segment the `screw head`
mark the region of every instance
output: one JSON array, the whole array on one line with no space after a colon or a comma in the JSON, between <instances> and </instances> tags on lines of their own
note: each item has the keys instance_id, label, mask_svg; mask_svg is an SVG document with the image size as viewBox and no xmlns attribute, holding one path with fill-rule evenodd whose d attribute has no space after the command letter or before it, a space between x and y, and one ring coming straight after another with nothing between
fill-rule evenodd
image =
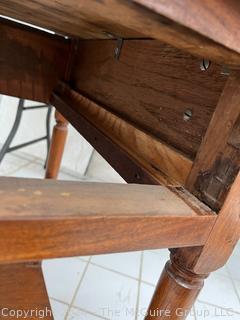
<instances>
[{"instance_id":1,"label":"screw head","mask_svg":"<svg viewBox=\"0 0 240 320\"><path fill-rule=\"evenodd\" d=\"M183 113L183 120L187 122L187 121L191 120L192 116L192 110L188 109L184 111L186 112Z\"/></svg>"},{"instance_id":2,"label":"screw head","mask_svg":"<svg viewBox=\"0 0 240 320\"><path fill-rule=\"evenodd\" d=\"M208 69L209 69L210 65L210 61L206 59L203 59L200 63L200 70L205 71Z\"/></svg>"}]
</instances>

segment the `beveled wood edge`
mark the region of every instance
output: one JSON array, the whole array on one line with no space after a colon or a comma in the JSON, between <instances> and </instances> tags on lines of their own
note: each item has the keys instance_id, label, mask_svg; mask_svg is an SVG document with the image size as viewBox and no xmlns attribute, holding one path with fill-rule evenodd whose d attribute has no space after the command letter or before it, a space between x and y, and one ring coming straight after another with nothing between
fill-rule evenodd
<instances>
[{"instance_id":1,"label":"beveled wood edge","mask_svg":"<svg viewBox=\"0 0 240 320\"><path fill-rule=\"evenodd\" d=\"M70 88L66 83L60 82L59 83L52 96L51 100L52 104L58 107L59 99L76 113L85 118L91 125L99 130L107 137L112 140L115 145L120 147L134 159L139 163L150 172L163 184L184 185L185 182L192 168L193 161L170 146L162 142L154 137L135 127L131 124L110 112L103 107L99 105ZM98 143L97 141L93 141L93 145L95 148ZM64 117L68 116L67 111Z\"/></svg>"},{"instance_id":2,"label":"beveled wood edge","mask_svg":"<svg viewBox=\"0 0 240 320\"><path fill-rule=\"evenodd\" d=\"M192 206L188 206L186 200L182 202L182 206L174 205L176 213L165 213L164 205L168 209L175 197L180 198L177 194L167 200L160 197L162 190L168 190L163 186L148 186L116 184L86 183L15 178L2 178L2 190L6 190L4 202L4 191L1 195L2 199L2 210L9 210L8 214L4 211L0 220L0 263L8 263L74 256L133 251L151 249L184 247L204 245L216 220L214 212L204 212L195 211ZM111 206L102 201L104 190L109 184L110 194L116 195L107 202L116 210L124 211L122 215L105 211L105 209L111 211ZM88 215L85 211L76 215L76 208L81 211L90 206L86 205L77 207L79 199L78 194L84 194L84 200L88 199L92 211ZM153 192L159 194L159 205L163 206L161 213L156 214L156 203ZM144 206L139 203L143 193L146 195ZM8 191L13 192L16 196L13 204L11 204L12 195ZM72 194L67 202L66 189ZM119 204L115 205L119 198L121 200ZM95 200L98 206L92 206ZM93 191L92 186L98 186ZM183 211L184 205L188 211ZM167 191L166 195L174 192ZM141 214L141 209L146 211ZM180 209L182 214L177 214ZM89 195L86 199L87 192ZM49 209L53 214L49 213Z\"/></svg>"},{"instance_id":3,"label":"beveled wood edge","mask_svg":"<svg viewBox=\"0 0 240 320\"><path fill-rule=\"evenodd\" d=\"M48 16L48 22L42 23L42 14L27 15L27 5L14 10L9 4L1 4L1 14L17 19L23 20L41 27L48 28L61 34L80 38L107 39L109 33L116 37L130 38L145 37L158 39L185 51L187 51L197 56L208 58L221 63L228 64L236 68L240 68L240 55L236 48L235 52L232 47L228 48L225 42L221 43L215 39L211 39L206 35L204 35L181 23L173 14L170 18L160 10L157 10L150 5L144 3L144 1L136 1L123 0L121 1L113 0L106 4L99 3L95 4L95 8L101 16L91 14L94 11L92 2L81 1L81 9L87 18L92 15L92 25L86 20L80 18L80 25L76 21L72 24L67 20L70 30L66 30L66 24L59 19L61 27L56 27L51 16ZM103 22L101 27L94 23L94 18L103 21L107 21L105 26ZM31 7L32 11L40 12L41 4L36 3L36 7ZM54 11L54 8L50 6L48 12ZM118 32L113 31L118 29ZM124 28L125 30L119 31Z\"/></svg>"}]
</instances>

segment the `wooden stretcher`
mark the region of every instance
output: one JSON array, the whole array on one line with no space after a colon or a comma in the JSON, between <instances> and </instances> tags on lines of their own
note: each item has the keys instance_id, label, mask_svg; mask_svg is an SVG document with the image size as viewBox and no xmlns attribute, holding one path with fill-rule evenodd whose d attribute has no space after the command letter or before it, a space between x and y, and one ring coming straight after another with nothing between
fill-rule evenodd
<instances>
[{"instance_id":1,"label":"wooden stretcher","mask_svg":"<svg viewBox=\"0 0 240 320\"><path fill-rule=\"evenodd\" d=\"M205 277L225 264L239 238L240 230L240 176L239 172L240 158L240 2L236 0L170 0L107 0L103 1L67 0L1 0L0 5L0 93L50 104L56 107L56 125L54 129L45 180L0 178L0 307L18 310L50 308L41 270L41 260L50 258L162 248L170 248L170 259L163 271L150 305L146 319L185 319L203 285ZM68 121L73 125L129 184L120 185L56 181L66 138ZM171 316L156 311L169 309ZM180 307L183 311L181 316L176 312ZM44 318L53 319L51 313ZM30 319L39 319L36 315Z\"/></svg>"}]
</instances>

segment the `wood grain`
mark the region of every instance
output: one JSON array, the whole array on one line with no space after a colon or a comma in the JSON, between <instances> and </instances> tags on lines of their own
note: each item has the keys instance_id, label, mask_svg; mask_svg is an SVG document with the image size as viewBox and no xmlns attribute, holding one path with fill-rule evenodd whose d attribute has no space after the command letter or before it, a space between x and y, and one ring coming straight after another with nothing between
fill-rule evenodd
<instances>
[{"instance_id":1,"label":"wood grain","mask_svg":"<svg viewBox=\"0 0 240 320\"><path fill-rule=\"evenodd\" d=\"M56 179L58 175L63 155L64 151L65 144L67 136L68 128L68 124L67 119L66 121L64 117L62 117L60 113L56 111L55 113L55 117L56 123L53 129L50 148L47 163L46 169L45 178L54 179Z\"/></svg>"},{"instance_id":2,"label":"wood grain","mask_svg":"<svg viewBox=\"0 0 240 320\"><path fill-rule=\"evenodd\" d=\"M194 271L197 273L206 273L211 272L223 266L231 255L234 248L236 244L240 237L240 199L239 195L240 185L240 173L239 172L230 190L213 228L207 241L202 250L201 254L194 267Z\"/></svg>"},{"instance_id":3,"label":"wood grain","mask_svg":"<svg viewBox=\"0 0 240 320\"><path fill-rule=\"evenodd\" d=\"M41 263L22 263L18 264L9 264L0 265L0 294L1 300L0 305L1 315L1 319L5 319L9 320L14 319L31 319L36 320L44 317L47 320L53 320L52 313L45 285L41 267ZM19 312L17 317L17 312Z\"/></svg>"},{"instance_id":4,"label":"wood grain","mask_svg":"<svg viewBox=\"0 0 240 320\"><path fill-rule=\"evenodd\" d=\"M79 41L71 79L71 86L92 100L141 129L183 152L194 159L208 126L227 78L227 76L221 74L222 67L212 63L207 71L200 71L200 64L201 60L161 42L152 40L124 40L119 60L114 59L114 51L117 45L117 41L92 41ZM188 121L184 121L184 113L188 110L192 111L192 117Z\"/></svg>"},{"instance_id":5,"label":"wood grain","mask_svg":"<svg viewBox=\"0 0 240 320\"><path fill-rule=\"evenodd\" d=\"M29 27L23 27L12 22L7 22L0 18L0 40L1 44L0 57L0 70L1 74L0 85L0 92L4 94L47 103L54 87L59 79L64 79L64 75L69 52L70 45L68 41L63 38L41 32Z\"/></svg>"},{"instance_id":6,"label":"wood grain","mask_svg":"<svg viewBox=\"0 0 240 320\"><path fill-rule=\"evenodd\" d=\"M173 0L169 1L161 0L134 0L134 2L138 3L158 13L167 17L172 20L201 34L202 35L207 37L218 43L224 44L225 46L234 50L240 53L240 36L237 31L239 24L240 4L238 0L230 0L226 1L222 0L203 0L199 1L185 0Z\"/></svg>"},{"instance_id":7,"label":"wood grain","mask_svg":"<svg viewBox=\"0 0 240 320\"><path fill-rule=\"evenodd\" d=\"M199 245L203 244L208 236L216 217L208 208L204 208L197 202L193 205L191 198L188 205L187 200L182 198L176 193L163 186L158 186L92 183L66 182L51 180L40 180L8 178L1 178L0 243L0 261L6 263L12 261L29 261L50 258L138 250L154 248Z\"/></svg>"},{"instance_id":8,"label":"wood grain","mask_svg":"<svg viewBox=\"0 0 240 320\"><path fill-rule=\"evenodd\" d=\"M203 140L187 182L186 187L200 199L206 203L215 210L219 210L223 203L231 185L237 175L240 168L240 150L233 144L234 136L237 139L236 125L240 114L240 77L238 73L233 73L229 78L227 82L220 98L215 112L212 118L205 136Z\"/></svg>"},{"instance_id":9,"label":"wood grain","mask_svg":"<svg viewBox=\"0 0 240 320\"><path fill-rule=\"evenodd\" d=\"M155 291L146 315L145 320L152 320L150 319L159 320L165 320L169 319L174 320L185 320L203 286L206 275L198 275L193 273L189 270L187 270L178 265L176 261L171 256L171 260L167 262L164 268L161 276L155 289Z\"/></svg>"},{"instance_id":10,"label":"wood grain","mask_svg":"<svg viewBox=\"0 0 240 320\"><path fill-rule=\"evenodd\" d=\"M57 109L57 110L63 114L75 128L109 163L122 177L127 183L153 184L157 185L162 184L172 183L173 181L167 177L167 176L153 168L146 163L141 162L135 158L121 146L112 141L110 137L106 136L99 128L97 128L89 121L77 111L76 111L61 98L57 94L52 94L51 102Z\"/></svg>"},{"instance_id":11,"label":"wood grain","mask_svg":"<svg viewBox=\"0 0 240 320\"><path fill-rule=\"evenodd\" d=\"M191 169L192 161L172 148L163 143L151 136L147 134L103 108L71 89L63 83L61 83L56 90L68 105L78 113L84 117L114 142L123 148L141 163L146 163L146 166L162 174L166 177L169 177L169 181L175 181L184 184L185 181ZM68 116L68 111L65 115Z\"/></svg>"},{"instance_id":12,"label":"wood grain","mask_svg":"<svg viewBox=\"0 0 240 320\"><path fill-rule=\"evenodd\" d=\"M239 17L239 9L237 1L231 0L224 3L224 8L218 16L216 13L216 6L220 11L220 6L216 4L216 0L210 6L204 1L195 6L186 1L181 5L179 1L174 1L173 5L169 5L170 15L165 8L162 0L160 3L146 0L139 1L141 5L128 0L108 0L107 2L97 1L73 0L66 1L62 0L57 1L39 0L32 1L28 0L23 1L17 0L5 0L0 2L0 10L1 14L40 26L45 27L63 34L68 34L82 38L107 38L109 32L117 36L126 38L147 37L155 38L179 48L187 51L197 56L210 58L215 61L228 64L238 67L240 63L239 52L240 54L237 29ZM185 18L198 16L197 22L189 23L189 19L179 19L183 11ZM204 21L204 33L203 30L203 24L198 21ZM223 29L223 38L220 36ZM190 11L187 16L185 11ZM218 33L215 29L219 29Z\"/></svg>"}]
</instances>

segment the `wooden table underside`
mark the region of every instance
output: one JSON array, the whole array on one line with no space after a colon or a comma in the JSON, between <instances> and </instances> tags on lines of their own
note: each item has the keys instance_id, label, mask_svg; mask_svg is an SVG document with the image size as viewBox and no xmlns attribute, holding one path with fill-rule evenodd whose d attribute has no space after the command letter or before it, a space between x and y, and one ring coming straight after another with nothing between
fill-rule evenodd
<instances>
[{"instance_id":1,"label":"wooden table underside","mask_svg":"<svg viewBox=\"0 0 240 320\"><path fill-rule=\"evenodd\" d=\"M94 184L39 180L1 178L0 191L1 200L0 221L0 307L24 309L49 306L39 261L49 258L161 248L170 248L171 257L160 279L149 310L169 308L172 312L171 319L178 319L175 313L176 308L190 309L208 274L225 264L239 237L239 221L240 211L239 196L240 178L239 173L240 127L240 42L238 28L240 9L239 2L218 0L205 1L175 0L170 3L162 0L56 1L41 0L31 1L8 0L0 2L0 13L57 32L53 34L4 19L0 21L0 72L0 93L52 104L58 111L46 176L51 179L57 175L66 136L67 120L93 145L125 180L129 185ZM147 315L146 320L165 318ZM32 281L40 284L34 293ZM24 287L26 292L23 298L19 298Z\"/></svg>"}]
</instances>

